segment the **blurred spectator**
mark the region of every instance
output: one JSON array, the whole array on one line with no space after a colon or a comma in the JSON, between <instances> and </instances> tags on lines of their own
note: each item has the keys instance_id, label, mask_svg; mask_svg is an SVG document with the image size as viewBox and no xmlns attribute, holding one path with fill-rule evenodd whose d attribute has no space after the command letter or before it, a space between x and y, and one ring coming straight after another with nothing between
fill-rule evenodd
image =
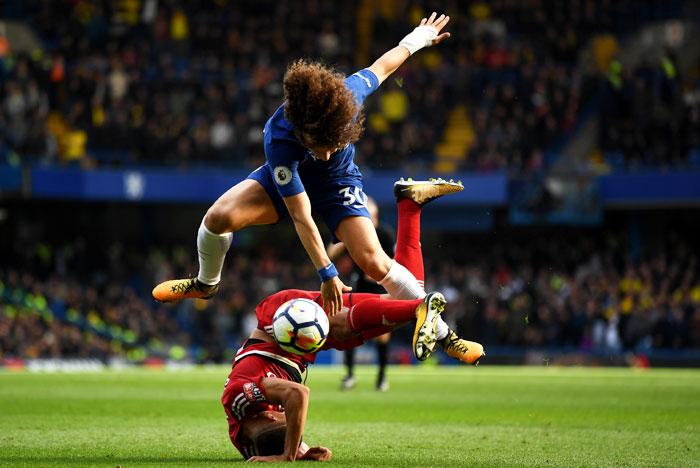
<instances>
[{"instance_id":1,"label":"blurred spectator","mask_svg":"<svg viewBox=\"0 0 700 468\"><path fill-rule=\"evenodd\" d=\"M667 50L664 54L653 59L648 59L633 70L626 70L616 59L611 62L605 86L600 119L600 145L614 165L625 165L634 167L653 166L677 166L687 163L691 148L698 149L697 143L699 132L695 116L697 105L693 97L700 89L700 83L696 83L685 91L678 69L677 60L673 52Z\"/></svg>"},{"instance_id":2,"label":"blurred spectator","mask_svg":"<svg viewBox=\"0 0 700 468\"><path fill-rule=\"evenodd\" d=\"M223 163L253 168L262 161L261 132L265 121L282 101L281 79L286 65L295 58L306 56L326 60L348 74L368 64L413 28L421 16L440 6L426 0L365 11L352 4L314 1L295 3L268 0L200 2L109 2L86 0L68 2L14 1L12 9L42 37L46 54L18 55L3 61L0 77L4 145L20 154L52 160L82 161L88 155L102 165L135 162L177 164ZM376 99L367 102L368 129L358 148L358 161L375 168L419 167L432 164L436 147L446 140L450 128L464 124L449 118L457 106L467 106L470 129L457 127L474 135L455 169L537 171L544 165L544 154L574 130L580 109L601 76L578 68L578 54L593 36L625 35L649 21L681 15L683 2L675 0L658 9L653 2L572 2L562 5L536 0L518 2L474 0L448 3L453 37L438 49L426 50L403 66ZM680 104L683 95L672 55L660 61L653 88L645 75L623 80L612 110L604 112L604 121L612 123L602 141L605 150L621 151L631 159L674 164L686 158L689 123ZM651 99L654 111L647 117L633 111ZM600 47L608 56L615 42L609 40ZM671 139L679 145L658 145Z\"/></svg>"},{"instance_id":3,"label":"blurred spectator","mask_svg":"<svg viewBox=\"0 0 700 468\"><path fill-rule=\"evenodd\" d=\"M467 335L493 346L507 346L605 352L634 351L642 353L661 348L683 349L700 346L700 271L697 251L677 239L636 261L621 255L618 238L610 233L598 246L585 237L542 234L523 251L521 242L470 242L472 248L465 252L458 240L445 237L441 250L426 254L426 288L443 291L450 303L445 319ZM254 307L263 297L285 288L317 289L317 277L308 263L278 242L274 247L256 243L227 259L220 293L212 301L185 301L174 306L155 305L149 295L151 286L166 277L196 271L196 260L185 245L166 250L151 248L141 254L130 251L128 257L120 244L112 244L106 256L92 252L97 248L80 240L68 245L25 245L17 259L24 266L21 271L6 263L0 273L0 357L93 357L138 356L135 351L168 357L173 347L183 349L186 356L199 361L224 361L255 324Z\"/></svg>"}]
</instances>

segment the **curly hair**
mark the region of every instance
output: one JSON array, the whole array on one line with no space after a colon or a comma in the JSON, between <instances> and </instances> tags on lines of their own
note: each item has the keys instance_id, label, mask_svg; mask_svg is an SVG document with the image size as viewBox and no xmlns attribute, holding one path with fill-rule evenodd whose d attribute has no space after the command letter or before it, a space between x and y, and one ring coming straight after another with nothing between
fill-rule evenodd
<instances>
[{"instance_id":1,"label":"curly hair","mask_svg":"<svg viewBox=\"0 0 700 468\"><path fill-rule=\"evenodd\" d=\"M340 148L359 139L363 130L364 118L360 106L349 89L345 86L344 76L316 62L310 62L302 59L291 64L286 71L283 82L285 102L285 117L294 127L296 136L306 148L318 147L330 149Z\"/></svg>"}]
</instances>

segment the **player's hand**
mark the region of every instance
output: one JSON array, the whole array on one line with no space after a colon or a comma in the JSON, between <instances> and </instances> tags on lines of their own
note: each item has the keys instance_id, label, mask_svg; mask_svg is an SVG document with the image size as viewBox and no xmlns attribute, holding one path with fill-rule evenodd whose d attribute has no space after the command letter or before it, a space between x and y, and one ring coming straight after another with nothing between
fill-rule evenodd
<instances>
[{"instance_id":1,"label":"player's hand","mask_svg":"<svg viewBox=\"0 0 700 468\"><path fill-rule=\"evenodd\" d=\"M330 461L332 456L331 450L325 447L319 447L313 447L309 448L303 456L299 458L300 460L315 461Z\"/></svg>"},{"instance_id":2,"label":"player's hand","mask_svg":"<svg viewBox=\"0 0 700 468\"><path fill-rule=\"evenodd\" d=\"M430 45L434 45L438 44L446 39L450 37L450 33L446 32L441 34L439 34L442 29L446 26L450 19L448 15L442 14L438 17L436 13L437 12L433 12L428 19L424 18L421 21L419 26L426 26L434 28L438 34L438 36L432 40Z\"/></svg>"},{"instance_id":3,"label":"player's hand","mask_svg":"<svg viewBox=\"0 0 700 468\"><path fill-rule=\"evenodd\" d=\"M347 286L336 276L331 279L326 281L321 284L321 293L323 301L323 305L324 309L331 318L333 316L341 310L343 302L342 293L349 292L353 289Z\"/></svg>"}]
</instances>

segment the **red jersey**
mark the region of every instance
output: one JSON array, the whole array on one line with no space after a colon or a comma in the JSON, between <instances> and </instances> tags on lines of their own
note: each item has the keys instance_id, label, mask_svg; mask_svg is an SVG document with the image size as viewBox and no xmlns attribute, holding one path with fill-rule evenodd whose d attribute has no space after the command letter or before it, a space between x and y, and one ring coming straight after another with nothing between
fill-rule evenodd
<instances>
[{"instance_id":1,"label":"red jersey","mask_svg":"<svg viewBox=\"0 0 700 468\"><path fill-rule=\"evenodd\" d=\"M273 333L272 324L275 313L280 306L286 302L292 299L302 298L311 300L317 303L321 304L321 294L317 291L293 290L284 290L267 297L256 306L256 317L258 321L257 328L274 338ZM303 356L304 360L309 363L315 362L315 354L311 353Z\"/></svg>"},{"instance_id":2,"label":"red jersey","mask_svg":"<svg viewBox=\"0 0 700 468\"><path fill-rule=\"evenodd\" d=\"M322 306L321 292L317 291L311 291L292 289L280 291L267 297L256 306L256 317L258 321L257 329L267 333L272 337L272 322L275 313L280 306L289 300L301 298L311 300Z\"/></svg>"},{"instance_id":3,"label":"red jersey","mask_svg":"<svg viewBox=\"0 0 700 468\"><path fill-rule=\"evenodd\" d=\"M257 328L273 338L272 323L275 313L280 306L289 300L301 298L311 300L322 306L322 299L320 291L312 291L293 289L288 289L276 293L269 296L259 303L256 308L256 317L258 321ZM347 311L355 304L369 298L377 298L379 295L366 293L347 293L343 295L343 306L342 311ZM359 339L346 340L341 342L334 340L332 336L329 336L322 349L338 349L342 350L362 344L363 340ZM311 363L315 362L315 353L302 356L306 362Z\"/></svg>"},{"instance_id":4,"label":"red jersey","mask_svg":"<svg viewBox=\"0 0 700 468\"><path fill-rule=\"evenodd\" d=\"M270 410L285 411L281 406L270 404L260 381L264 378L279 378L301 383L308 363L314 362L316 354L296 355L282 350L276 343L253 339L248 339L238 351L234 359L232 370L226 382L221 401L226 413L229 426L229 435L233 444L246 459L257 454L257 450L253 444L246 445L240 439L241 426L247 418L264 411ZM321 305L322 301L320 291L284 290L269 296L257 305L256 310L258 329L272 336L272 323L275 312L284 303L292 299L300 298L309 299ZM364 340L360 337L338 342L329 336L323 348L346 349L361 344ZM343 310L347 310L360 301L370 298L376 298L377 294L359 293L343 294Z\"/></svg>"},{"instance_id":5,"label":"red jersey","mask_svg":"<svg viewBox=\"0 0 700 468\"><path fill-rule=\"evenodd\" d=\"M230 439L239 452L247 459L257 454L257 449L252 443L246 444L241 440L240 433L241 428L246 419L261 412L271 410L284 411L283 407L270 403L261 382L263 378L278 378L301 383L303 374L306 370L306 364L303 357L284 352L275 344L249 338L238 351L234 359L232 369L225 384L221 399L228 421Z\"/></svg>"}]
</instances>

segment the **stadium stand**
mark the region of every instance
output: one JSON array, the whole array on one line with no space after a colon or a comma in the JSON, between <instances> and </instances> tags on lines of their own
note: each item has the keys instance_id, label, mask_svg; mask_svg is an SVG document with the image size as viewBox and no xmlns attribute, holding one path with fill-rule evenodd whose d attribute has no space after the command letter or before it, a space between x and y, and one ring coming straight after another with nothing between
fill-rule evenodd
<instances>
[{"instance_id":1,"label":"stadium stand","mask_svg":"<svg viewBox=\"0 0 700 468\"><path fill-rule=\"evenodd\" d=\"M262 161L261 132L264 122L281 101L281 77L287 63L298 55L322 59L347 72L365 64L398 39L432 4L426 1L366 11L367 7L313 2L298 4L307 14L290 15L287 1L236 2L236 9L226 2L102 2L85 0L71 3L32 1L6 3L4 17L30 26L25 35L38 34L39 50L5 51L0 74L3 128L2 153L15 152L29 160L109 166L139 163L185 166L213 164L254 168ZM672 164L687 163L690 154L697 160L697 67L683 77L669 55L632 71L616 68L615 52L625 38L650 22L682 16L691 2L625 2L579 1L561 6L555 2L532 0L524 2L455 2L452 7L454 37L443 49L430 51L406 66L366 108L368 130L359 148L359 162L377 168L433 167L446 173L462 169L536 171L548 163L546 155L572 136L585 106L599 99L603 126L601 145L615 165L620 153L625 161ZM633 148L658 148L671 131L679 143L666 154L643 154ZM651 98L657 111L643 120L635 110L648 105ZM598 69L582 58L597 44ZM653 83L651 95L644 95L638 86ZM622 103L630 115L621 114Z\"/></svg>"},{"instance_id":2,"label":"stadium stand","mask_svg":"<svg viewBox=\"0 0 700 468\"><path fill-rule=\"evenodd\" d=\"M228 256L221 293L212 302L185 302L174 307L153 304L149 289L161 280L197 271L190 235L201 219L202 207L169 207L166 221L151 221L158 209L148 204L175 201L190 204L210 202L211 193L188 187L212 186L211 174L239 176L263 161L261 127L282 100L281 78L288 62L300 56L318 58L350 74L396 42L428 10L445 8L445 2L125 1L3 1L0 5L0 359L92 356L102 360L151 358L222 362L250 328L252 308L262 297L284 287L319 288L314 271L288 229L281 239L241 235L235 256ZM439 49L428 49L402 67L365 108L367 130L358 145L357 161L369 177L368 188L386 184L379 203L391 203L389 180L416 173L472 174L495 171L505 175L498 182L474 180L459 200L426 223L428 230L469 229L482 232L427 233L428 287L445 291L452 305L447 319L494 349L557 349L596 354L700 349L700 272L694 224L681 223L696 218L700 167L700 52L686 48L700 42L685 18L698 19L697 4L683 0L447 1L453 37ZM127 235L117 229L113 207L91 205L95 201L139 202L129 208L134 231ZM641 223L648 213L634 210L661 206L677 213L667 232L651 234L654 222ZM173 180L143 168L155 166L199 182L187 187L193 193L171 198ZM57 218L72 219L76 211L100 226L87 234ZM65 206L48 218L56 207L41 197L73 200L78 208ZM555 178L548 172L559 164L575 174ZM648 49L639 36L669 38ZM561 232L550 224L587 224ZM571 147L582 146L579 159L571 157ZM636 179L628 171L649 170Z\"/></svg>"},{"instance_id":3,"label":"stadium stand","mask_svg":"<svg viewBox=\"0 0 700 468\"><path fill-rule=\"evenodd\" d=\"M493 243L475 242L470 250L426 247L426 288L442 291L450 302L448 321L470 335L478 336L494 348L504 346L537 349L567 349L573 352L651 352L658 349L688 349L700 347L700 271L697 248L674 232L634 258L626 255L626 235L612 231L600 236L547 234L507 236ZM212 301L186 301L173 307L154 304L149 297L149 286L170 275L196 271L196 260L191 249L181 245L166 249L151 247L143 252L125 252L122 243L109 244L107 258L98 257L103 248L81 240L62 245L24 245L17 264L5 265L0 274L0 295L5 306L0 317L0 355L7 357L128 357L136 361L149 356L219 362L238 346L254 322L254 306L264 296L285 288L317 289L315 274L302 257L294 262L284 249L253 246L228 259L221 293ZM439 245L461 245L447 234ZM520 248L523 242L530 243L527 252Z\"/></svg>"},{"instance_id":4,"label":"stadium stand","mask_svg":"<svg viewBox=\"0 0 700 468\"><path fill-rule=\"evenodd\" d=\"M675 54L667 50L657 61L646 61L633 70L621 70L613 62L604 90L604 104L601 109L601 149L608 154L608 159L615 167L647 167L698 166L698 134L700 110L699 104L700 82L697 78L700 71L700 61L693 71L695 82L684 83L680 76Z\"/></svg>"}]
</instances>

